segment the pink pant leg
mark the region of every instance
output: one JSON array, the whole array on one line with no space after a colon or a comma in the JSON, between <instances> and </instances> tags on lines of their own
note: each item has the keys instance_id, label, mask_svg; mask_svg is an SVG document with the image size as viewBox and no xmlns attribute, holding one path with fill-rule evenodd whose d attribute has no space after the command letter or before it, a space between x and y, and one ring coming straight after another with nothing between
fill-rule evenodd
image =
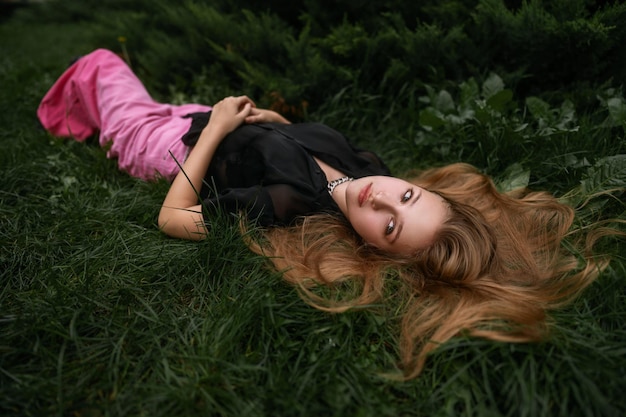
<instances>
[{"instance_id":1,"label":"pink pant leg","mask_svg":"<svg viewBox=\"0 0 626 417\"><path fill-rule=\"evenodd\" d=\"M100 145L109 147L107 157L117 158L119 167L133 176L148 180L161 176L171 181L179 170L178 163L182 164L188 149L180 140L190 127L191 119L181 117L189 113L211 110L209 106L190 104L177 106L155 102L140 81L122 59L108 50L99 49L83 57L66 70L44 97L37 111L38 116L44 127L56 136L72 137L81 142L99 130Z\"/></svg>"}]
</instances>

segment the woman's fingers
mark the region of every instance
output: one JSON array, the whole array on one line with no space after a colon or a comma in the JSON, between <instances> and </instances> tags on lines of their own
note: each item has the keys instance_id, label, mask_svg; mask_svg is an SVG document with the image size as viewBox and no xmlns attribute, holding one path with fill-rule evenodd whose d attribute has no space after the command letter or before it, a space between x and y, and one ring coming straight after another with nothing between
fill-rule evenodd
<instances>
[{"instance_id":1,"label":"woman's fingers","mask_svg":"<svg viewBox=\"0 0 626 417\"><path fill-rule=\"evenodd\" d=\"M251 109L248 115L245 119L245 123L249 124L254 123L261 123L265 121L263 117L263 114L261 110L256 108L251 108Z\"/></svg>"},{"instance_id":2,"label":"woman's fingers","mask_svg":"<svg viewBox=\"0 0 626 417\"><path fill-rule=\"evenodd\" d=\"M237 97L227 97L216 104L213 108L210 123L214 126L219 126L225 133L229 133L240 125L250 113L255 104L248 96L239 96Z\"/></svg>"},{"instance_id":3,"label":"woman's fingers","mask_svg":"<svg viewBox=\"0 0 626 417\"><path fill-rule=\"evenodd\" d=\"M242 123L245 119L245 118L249 116L251 111L252 107L250 103L245 103L244 106L239 112L236 116L239 120L240 118Z\"/></svg>"},{"instance_id":4,"label":"woman's fingers","mask_svg":"<svg viewBox=\"0 0 626 417\"><path fill-rule=\"evenodd\" d=\"M248 97L244 95L245 96L233 96L227 97L222 100L218 102L216 106L226 106L230 108L236 107L238 109L242 109L246 104L250 104L251 107L256 107L255 102Z\"/></svg>"},{"instance_id":5,"label":"woman's fingers","mask_svg":"<svg viewBox=\"0 0 626 417\"><path fill-rule=\"evenodd\" d=\"M252 123L261 123L276 122L285 124L289 124L290 122L277 112L271 110L265 109L252 108L249 115L245 119L245 123L251 124Z\"/></svg>"},{"instance_id":6,"label":"woman's fingers","mask_svg":"<svg viewBox=\"0 0 626 417\"><path fill-rule=\"evenodd\" d=\"M256 105L253 100L246 96L240 96L237 98L241 99L243 104L250 104L250 107L255 108L256 106Z\"/></svg>"}]
</instances>

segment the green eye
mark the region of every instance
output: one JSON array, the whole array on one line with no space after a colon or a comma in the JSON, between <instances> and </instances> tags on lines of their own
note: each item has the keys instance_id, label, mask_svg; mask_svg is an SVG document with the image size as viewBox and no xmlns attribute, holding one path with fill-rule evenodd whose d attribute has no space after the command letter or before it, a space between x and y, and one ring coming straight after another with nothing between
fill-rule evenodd
<instances>
[{"instance_id":1,"label":"green eye","mask_svg":"<svg viewBox=\"0 0 626 417\"><path fill-rule=\"evenodd\" d=\"M407 191L406 192L403 196L401 201L404 203L405 202L409 201L413 195L413 190L411 189Z\"/></svg>"},{"instance_id":2,"label":"green eye","mask_svg":"<svg viewBox=\"0 0 626 417\"><path fill-rule=\"evenodd\" d=\"M385 235L390 235L395 229L395 221L392 219L387 226L385 230Z\"/></svg>"}]
</instances>

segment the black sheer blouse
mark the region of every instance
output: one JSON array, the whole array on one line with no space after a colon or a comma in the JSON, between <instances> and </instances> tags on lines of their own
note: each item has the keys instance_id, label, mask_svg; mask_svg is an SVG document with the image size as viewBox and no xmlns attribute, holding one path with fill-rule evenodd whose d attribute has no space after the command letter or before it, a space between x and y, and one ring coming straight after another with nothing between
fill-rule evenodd
<instances>
[{"instance_id":1,"label":"black sheer blouse","mask_svg":"<svg viewBox=\"0 0 626 417\"><path fill-rule=\"evenodd\" d=\"M342 134L322 124L316 123L289 124L265 123L241 126L225 137L219 146L206 174L205 183L200 193L205 209L205 220L217 211L232 213L244 210L250 220L256 221L263 226L290 224L296 217L322 212L339 212L339 208L327 191L327 180L324 173L315 161L313 156L351 177L357 178L373 175L390 175L389 170L379 157L372 152L360 150L352 146ZM187 146L194 146L210 117L210 113L194 113L187 116L192 118L192 126L182 139Z\"/></svg>"}]
</instances>

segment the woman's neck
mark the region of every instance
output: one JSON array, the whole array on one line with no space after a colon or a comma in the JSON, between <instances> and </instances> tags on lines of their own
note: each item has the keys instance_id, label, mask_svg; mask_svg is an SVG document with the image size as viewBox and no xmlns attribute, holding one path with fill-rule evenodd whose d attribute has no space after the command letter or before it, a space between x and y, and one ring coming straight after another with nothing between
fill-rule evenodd
<instances>
[{"instance_id":1,"label":"woman's neck","mask_svg":"<svg viewBox=\"0 0 626 417\"><path fill-rule=\"evenodd\" d=\"M346 176L344 173L334 168L314 156L313 158L320 167L324 173L326 177L327 182L339 179ZM345 214L346 210L345 188L349 185L347 181L336 186L333 191L331 195L333 199L337 204L342 212Z\"/></svg>"}]
</instances>

